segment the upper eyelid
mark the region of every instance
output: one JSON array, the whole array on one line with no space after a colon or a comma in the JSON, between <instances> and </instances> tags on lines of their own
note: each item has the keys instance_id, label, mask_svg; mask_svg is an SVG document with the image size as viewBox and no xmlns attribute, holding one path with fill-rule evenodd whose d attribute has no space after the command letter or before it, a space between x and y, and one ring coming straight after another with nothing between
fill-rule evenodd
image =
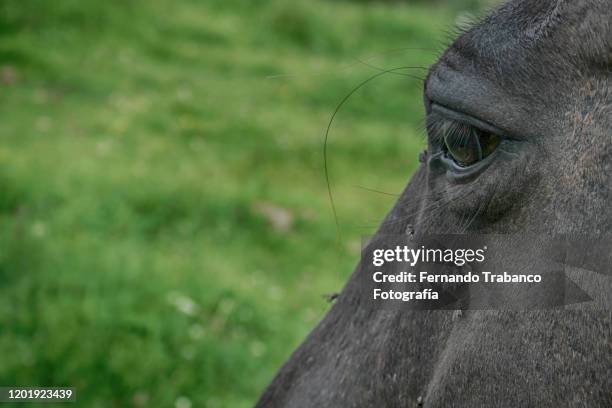
<instances>
[{"instance_id":1,"label":"upper eyelid","mask_svg":"<svg viewBox=\"0 0 612 408\"><path fill-rule=\"evenodd\" d=\"M466 114L458 112L436 103L432 103L431 108L432 112L448 120L451 120L466 124L487 132L492 133L505 138L512 139L505 131L489 123Z\"/></svg>"}]
</instances>

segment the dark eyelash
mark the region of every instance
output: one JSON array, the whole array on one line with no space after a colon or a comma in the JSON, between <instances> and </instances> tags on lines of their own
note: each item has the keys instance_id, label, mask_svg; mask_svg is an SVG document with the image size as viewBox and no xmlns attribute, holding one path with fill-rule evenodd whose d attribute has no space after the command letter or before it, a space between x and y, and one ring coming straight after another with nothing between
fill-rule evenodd
<instances>
[{"instance_id":1,"label":"dark eyelash","mask_svg":"<svg viewBox=\"0 0 612 408\"><path fill-rule=\"evenodd\" d=\"M443 147L445 137L450 135L457 136L461 139L468 137L471 133L476 131L476 128L470 125L454 120L446 118L436 114L431 114L427 119L427 131L431 144L436 147Z\"/></svg>"},{"instance_id":2,"label":"dark eyelash","mask_svg":"<svg viewBox=\"0 0 612 408\"><path fill-rule=\"evenodd\" d=\"M436 115L432 114L427 117L426 122L426 128L429 141L431 145L436 146L440 146L443 142L444 135L441 131L441 118Z\"/></svg>"}]
</instances>

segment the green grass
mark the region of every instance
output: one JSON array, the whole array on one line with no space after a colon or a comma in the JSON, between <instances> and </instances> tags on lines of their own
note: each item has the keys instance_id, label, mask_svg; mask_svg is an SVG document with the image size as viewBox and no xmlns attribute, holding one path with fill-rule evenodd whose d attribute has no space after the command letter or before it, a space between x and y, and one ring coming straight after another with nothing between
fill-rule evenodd
<instances>
[{"instance_id":1,"label":"green grass","mask_svg":"<svg viewBox=\"0 0 612 408\"><path fill-rule=\"evenodd\" d=\"M0 7L0 385L75 386L80 406L172 406L183 395L196 407L250 407L282 363L330 307L321 295L339 290L357 261L360 236L371 232L393 203L393 197L372 193L355 185L398 194L416 167L418 151L423 148L421 81L398 75L384 75L355 93L339 114L330 134L329 165L343 239L338 247L323 174L322 143L326 124L337 103L355 86L378 71L357 60L385 69L403 66L429 66L441 49L455 13L442 8L337 2L240 0L174 1L5 0ZM287 225L274 226L282 216L290 219ZM407 72L423 77L426 71L415 69Z\"/></svg>"}]
</instances>

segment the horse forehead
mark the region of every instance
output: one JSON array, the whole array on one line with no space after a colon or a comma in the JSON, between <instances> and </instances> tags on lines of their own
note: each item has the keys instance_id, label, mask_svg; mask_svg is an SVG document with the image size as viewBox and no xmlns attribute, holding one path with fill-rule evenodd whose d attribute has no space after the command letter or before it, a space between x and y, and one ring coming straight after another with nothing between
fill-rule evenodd
<instances>
[{"instance_id":1,"label":"horse forehead","mask_svg":"<svg viewBox=\"0 0 612 408\"><path fill-rule=\"evenodd\" d=\"M499 42L501 46L508 43L512 44L516 42L526 45L533 44L546 37L546 35L562 18L562 2L557 0L515 0L506 3L482 22L474 31L474 40L492 42Z\"/></svg>"},{"instance_id":2,"label":"horse forehead","mask_svg":"<svg viewBox=\"0 0 612 408\"><path fill-rule=\"evenodd\" d=\"M495 12L458 37L445 52L440 62L454 70L484 78L489 78L496 82L501 78L514 78L523 76L518 74L528 67L533 71L533 64L539 60L535 57L535 48L539 48L546 39L554 20L557 6L556 2L549 0L540 1L524 0L507 2Z\"/></svg>"},{"instance_id":3,"label":"horse forehead","mask_svg":"<svg viewBox=\"0 0 612 408\"><path fill-rule=\"evenodd\" d=\"M569 53L573 52L572 48L585 47L580 39L593 39L594 35L603 36L610 33L610 23L612 5L609 0L514 0L506 3L457 39L451 46L449 51L461 53L471 59L475 57L488 58L500 57L509 52L513 54L535 52L541 53L542 48L560 46Z\"/></svg>"},{"instance_id":4,"label":"horse forehead","mask_svg":"<svg viewBox=\"0 0 612 408\"><path fill-rule=\"evenodd\" d=\"M610 0L515 0L507 3L460 36L447 50L441 59L442 63L454 69L486 78L520 92L537 84L541 88L546 83L557 83L563 79L570 81L579 74L590 71L592 67L608 69L612 61L612 5Z\"/></svg>"}]
</instances>

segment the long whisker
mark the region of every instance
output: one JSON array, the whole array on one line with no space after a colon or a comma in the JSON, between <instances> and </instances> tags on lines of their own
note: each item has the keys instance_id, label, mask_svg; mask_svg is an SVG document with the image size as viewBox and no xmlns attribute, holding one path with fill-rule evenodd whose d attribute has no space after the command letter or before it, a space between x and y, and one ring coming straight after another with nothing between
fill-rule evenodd
<instances>
[{"instance_id":1,"label":"long whisker","mask_svg":"<svg viewBox=\"0 0 612 408\"><path fill-rule=\"evenodd\" d=\"M329 134L333 123L336 116L342 107L352 95L368 83L381 76L392 72L396 72L404 69L408 69L411 67L398 67L379 72L375 74L363 81L350 91L340 102L336 107L331 116L325 132L323 148L324 171L328 194L336 228L336 237L338 245L341 241L340 227L335 203L331 186L328 166L327 153ZM413 78L420 79L417 76Z\"/></svg>"},{"instance_id":2,"label":"long whisker","mask_svg":"<svg viewBox=\"0 0 612 408\"><path fill-rule=\"evenodd\" d=\"M402 223L407 222L414 217L427 212L431 212L423 218L419 220L419 224L423 224L428 221L437 216L450 204L454 201L463 199L471 193L469 191L452 197L443 197L434 201L424 208L417 209L413 212L404 215L394 220L390 220L383 223L384 226L393 226ZM430 200L436 192L429 192Z\"/></svg>"},{"instance_id":3,"label":"long whisker","mask_svg":"<svg viewBox=\"0 0 612 408\"><path fill-rule=\"evenodd\" d=\"M477 214L473 217L472 221L466 226L464 231L461 232L463 233L467 232L472 223L474 222L478 215L479 215L487 209L487 208L491 203L492 202L497 190L498 186L499 185L494 185L493 190L489 198L483 206L477 210Z\"/></svg>"},{"instance_id":4,"label":"long whisker","mask_svg":"<svg viewBox=\"0 0 612 408\"><path fill-rule=\"evenodd\" d=\"M431 205L424 208L420 210L420 214L427 214L424 218L418 220L420 226L424 225L434 218L439 216L446 207L452 203L463 199L472 193L469 191L465 191L454 196L448 197L446 202L443 205L433 206L444 199L441 199ZM426 213L429 212L429 214Z\"/></svg>"},{"instance_id":5,"label":"long whisker","mask_svg":"<svg viewBox=\"0 0 612 408\"><path fill-rule=\"evenodd\" d=\"M358 62L368 67L378 71L384 71L385 69L383 68L362 60L361 59L357 59ZM415 75L408 74L400 72L392 72L389 74L404 76L421 80L424 80L424 78L418 77ZM428 69L423 67L417 66L413 67L405 67L405 69L415 69L426 70Z\"/></svg>"},{"instance_id":6,"label":"long whisker","mask_svg":"<svg viewBox=\"0 0 612 408\"><path fill-rule=\"evenodd\" d=\"M353 185L354 188L357 188L371 192L377 193L394 197L399 197L400 195L401 194L390 193L374 189L358 185Z\"/></svg>"},{"instance_id":7,"label":"long whisker","mask_svg":"<svg viewBox=\"0 0 612 408\"><path fill-rule=\"evenodd\" d=\"M363 58L358 58L355 62L349 63L335 70L327 70L323 72L318 72L307 74L305 75L310 77L326 75L336 72L340 72L348 70L360 64L363 64L363 61L370 61L378 57L386 55L397 54L408 51L424 51L435 55L440 54L443 50L442 48L438 49L418 47L402 47L368 55ZM288 74L279 74L266 76L265 79L278 79L295 77L304 75L305 74L294 74L290 73ZM412 67L415 69L427 70L429 68L423 67Z\"/></svg>"}]
</instances>

